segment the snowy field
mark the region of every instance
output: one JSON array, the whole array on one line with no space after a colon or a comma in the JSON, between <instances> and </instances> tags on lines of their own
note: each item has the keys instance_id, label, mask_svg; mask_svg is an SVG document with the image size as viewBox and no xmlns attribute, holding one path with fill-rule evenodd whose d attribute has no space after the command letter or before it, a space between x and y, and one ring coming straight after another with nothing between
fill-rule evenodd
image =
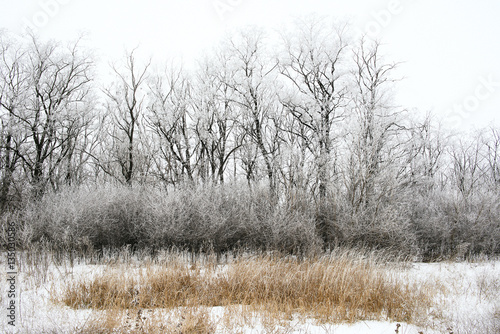
<instances>
[{"instance_id":1,"label":"snowy field","mask_svg":"<svg viewBox=\"0 0 500 334\"><path fill-rule=\"evenodd\" d=\"M326 324L313 319L299 317L283 320L268 319L265 315L250 311L244 313L245 307L240 305L228 307L196 308L196 310L180 309L169 310L161 309L122 312L122 319L115 313L85 309L72 309L62 303L62 295L66 286L71 283L94 277L110 266L126 266L125 270L140 270L140 263L132 261L127 264L90 264L74 263L70 265L68 260L58 266L41 256L38 265L29 264L21 258L15 283L12 287L8 274L4 273L1 296L2 310L0 333L88 333L92 325L106 318L115 317L114 321L128 323L115 333L148 333L147 326L148 322L168 319L172 326L165 329L165 333L205 333L201 330L182 331L183 323L201 317L212 333L406 333L500 333L500 261L421 263L406 263L388 268L404 279L433 285L433 306L429 309L426 319L421 319L418 324L410 324L385 321L363 321L352 324ZM9 319L9 303L13 300L16 305L15 316ZM13 287L16 294L15 299L9 297L9 291ZM7 267L6 256L2 256L2 267ZM224 273L224 266L220 266L220 272Z\"/></svg>"}]
</instances>

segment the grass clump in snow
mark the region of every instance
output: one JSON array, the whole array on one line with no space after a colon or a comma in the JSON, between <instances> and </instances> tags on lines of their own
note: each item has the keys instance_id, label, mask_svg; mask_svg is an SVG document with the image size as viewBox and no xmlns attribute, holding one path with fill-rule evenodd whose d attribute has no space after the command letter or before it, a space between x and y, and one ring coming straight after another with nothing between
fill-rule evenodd
<instances>
[{"instance_id":1,"label":"grass clump in snow","mask_svg":"<svg viewBox=\"0 0 500 334\"><path fill-rule=\"evenodd\" d=\"M211 319L210 314L206 309L200 307L198 308L184 308L168 314L157 313L152 310L145 310L139 309L127 310L115 309L96 314L93 317L85 326L77 331L78 334L101 334L122 333L137 334L141 333L156 334L170 333L177 334L211 334L216 332L216 323Z\"/></svg>"},{"instance_id":2,"label":"grass clump in snow","mask_svg":"<svg viewBox=\"0 0 500 334\"><path fill-rule=\"evenodd\" d=\"M181 261L171 261L166 266L150 265L133 269L125 265L111 268L93 278L68 283L61 298L65 304L73 308L90 308L100 310L123 309L155 309L160 308L173 309L185 307L243 306L251 312L263 312L277 319L298 316L315 318L322 322L354 322L360 320L390 320L410 322L424 315L431 302L430 290L423 286L406 282L384 268L384 259L376 255L350 251L336 252L327 256L303 259L288 256L264 255L238 258L224 266L211 265L193 266Z\"/></svg>"}]
</instances>

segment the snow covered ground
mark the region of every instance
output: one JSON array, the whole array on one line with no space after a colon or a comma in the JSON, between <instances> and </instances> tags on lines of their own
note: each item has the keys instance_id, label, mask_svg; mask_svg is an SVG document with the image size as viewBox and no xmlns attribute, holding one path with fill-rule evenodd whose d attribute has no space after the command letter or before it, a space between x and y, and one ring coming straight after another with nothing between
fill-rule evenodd
<instances>
[{"instance_id":1,"label":"snow covered ground","mask_svg":"<svg viewBox=\"0 0 500 334\"><path fill-rule=\"evenodd\" d=\"M258 314L239 320L228 321L226 315L229 311L238 314L242 307L234 306L232 310L221 307L206 308L201 311L215 327L215 333L335 333L339 334L356 333L448 333L500 333L500 261L480 261L482 262L432 263L416 263L398 266L387 270L394 270L405 279L434 284L434 305L429 311L428 316L419 326L402 323L398 326L396 322L366 321L350 324L321 324L313 319L289 319L285 321L271 321ZM8 270L3 274L1 300L2 308L0 322L0 333L76 333L82 328L87 328L104 312L85 309L74 310L64 305L59 298L66 283L99 274L106 266L93 264L57 265L49 263L32 266L20 264L15 281L9 280ZM145 310L143 314L129 316L130 322L135 325L130 328L139 328L152 318L174 316L175 311L159 310ZM16 307L13 318L9 306L13 300ZM7 267L6 256L2 256L2 268ZM14 299L11 294L13 290L16 295Z\"/></svg>"}]
</instances>

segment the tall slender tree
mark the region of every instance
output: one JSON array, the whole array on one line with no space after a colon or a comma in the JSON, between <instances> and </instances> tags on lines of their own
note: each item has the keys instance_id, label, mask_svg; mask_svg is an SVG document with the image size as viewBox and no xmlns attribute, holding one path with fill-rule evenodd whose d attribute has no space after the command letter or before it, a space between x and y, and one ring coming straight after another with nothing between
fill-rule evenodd
<instances>
[{"instance_id":1,"label":"tall slender tree","mask_svg":"<svg viewBox=\"0 0 500 334\"><path fill-rule=\"evenodd\" d=\"M195 174L199 158L198 152L200 143L195 140L193 126L192 95L192 86L182 69L173 69L171 70L166 70L164 74L155 77L149 87L151 96L151 100L148 106L149 113L148 122L149 128L153 130L160 142L163 161L164 163L161 168L168 168L167 172L171 174L170 181L174 184L184 180L192 183L195 179Z\"/></svg>"},{"instance_id":2,"label":"tall slender tree","mask_svg":"<svg viewBox=\"0 0 500 334\"><path fill-rule=\"evenodd\" d=\"M230 63L236 72L229 82L229 86L234 90L233 101L239 109L239 126L243 131L247 144L242 147L248 151L241 154L247 170L247 176L253 170L256 162L252 157L257 153L262 160L272 198L276 195L276 158L281 141L279 127L276 126L281 118L279 114L280 108L277 102L277 95L273 85L276 78L276 71L277 65L267 60L264 45L264 34L260 31L245 31L228 41L227 46L232 59Z\"/></svg>"},{"instance_id":3,"label":"tall slender tree","mask_svg":"<svg viewBox=\"0 0 500 334\"><path fill-rule=\"evenodd\" d=\"M138 65L135 55L135 49L126 54L124 67L120 69L113 65L112 68L116 76L116 82L110 87L103 90L107 98L106 110L111 117L112 122L112 126L108 134L113 139L113 152L115 161L119 164L120 171L125 183L131 185L134 179L134 174L138 169L137 162L138 148L140 144L141 128L146 106L145 103L146 94L145 85L148 75L148 71L151 61L149 61L144 65ZM100 167L105 168L108 174L114 174L103 162Z\"/></svg>"},{"instance_id":4,"label":"tall slender tree","mask_svg":"<svg viewBox=\"0 0 500 334\"><path fill-rule=\"evenodd\" d=\"M345 114L345 108L348 102L347 69L343 67L348 45L344 37L345 33L343 27L333 29L323 20L314 19L309 21L304 21L299 24L296 30L284 37L285 52L280 60L280 72L294 88L294 94L282 98L283 103L289 113L308 131L301 134L304 140L308 141L307 146L314 156L318 175L317 179L320 199L325 199L328 186L331 181L332 172L335 173L336 169L333 163L336 149L335 145L339 132L334 130L334 125L342 120Z\"/></svg>"}]
</instances>

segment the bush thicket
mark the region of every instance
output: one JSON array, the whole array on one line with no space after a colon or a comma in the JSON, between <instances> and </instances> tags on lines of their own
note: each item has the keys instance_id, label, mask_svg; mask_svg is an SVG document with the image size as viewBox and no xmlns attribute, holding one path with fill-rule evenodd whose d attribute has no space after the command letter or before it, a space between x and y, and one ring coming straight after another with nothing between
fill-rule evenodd
<instances>
[{"instance_id":1,"label":"bush thicket","mask_svg":"<svg viewBox=\"0 0 500 334\"><path fill-rule=\"evenodd\" d=\"M500 254L500 209L493 195L475 198L467 203L452 202L451 197L436 191L425 198L416 196L408 204L395 206L388 204L375 212L369 210L353 213L344 202L333 199L320 205L302 195L300 202L286 198L277 202L270 197L266 187L249 188L245 185L186 187L169 191L136 187L107 185L99 187L71 187L56 193L48 193L40 200L28 203L23 209L2 215L2 245L7 246L7 222L16 221L18 246L25 249L42 243L60 251L73 250L84 252L130 247L135 250L149 250L153 252L173 247L194 252L213 252L220 254L230 251L246 250L253 251L277 251L294 254L314 253L327 248L344 247L378 249L408 256L418 256L425 260L467 256L477 254Z\"/></svg>"}]
</instances>

